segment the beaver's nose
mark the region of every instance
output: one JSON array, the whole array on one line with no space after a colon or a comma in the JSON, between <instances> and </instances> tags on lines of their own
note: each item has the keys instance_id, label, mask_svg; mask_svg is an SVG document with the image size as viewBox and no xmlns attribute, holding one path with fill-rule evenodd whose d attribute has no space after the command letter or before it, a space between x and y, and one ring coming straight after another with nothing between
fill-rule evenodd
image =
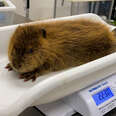
<instances>
[{"instance_id":1,"label":"beaver's nose","mask_svg":"<svg viewBox=\"0 0 116 116\"><path fill-rule=\"evenodd\" d=\"M13 64L13 66L17 69L19 69L21 66L21 64L14 61Z\"/></svg>"}]
</instances>

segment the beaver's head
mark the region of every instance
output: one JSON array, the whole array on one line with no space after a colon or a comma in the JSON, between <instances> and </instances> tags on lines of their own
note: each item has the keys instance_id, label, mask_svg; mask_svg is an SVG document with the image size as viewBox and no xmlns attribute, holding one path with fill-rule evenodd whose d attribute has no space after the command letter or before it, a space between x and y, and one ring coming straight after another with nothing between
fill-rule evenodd
<instances>
[{"instance_id":1,"label":"beaver's head","mask_svg":"<svg viewBox=\"0 0 116 116\"><path fill-rule=\"evenodd\" d=\"M41 54L41 45L43 41L46 41L46 33L45 29L42 29L36 26L28 25L24 26L19 26L16 30L11 38L9 46L9 52L8 50L9 57L10 63L11 61L11 67L12 65L13 69L21 73L23 73L31 71L37 68L38 66L38 65L42 63Z\"/></svg>"}]
</instances>

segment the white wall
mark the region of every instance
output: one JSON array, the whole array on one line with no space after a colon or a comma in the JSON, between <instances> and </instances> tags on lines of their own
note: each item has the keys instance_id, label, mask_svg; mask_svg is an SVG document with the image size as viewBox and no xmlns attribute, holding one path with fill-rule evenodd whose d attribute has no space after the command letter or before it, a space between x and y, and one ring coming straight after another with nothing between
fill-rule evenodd
<instances>
[{"instance_id":1,"label":"white wall","mask_svg":"<svg viewBox=\"0 0 116 116\"><path fill-rule=\"evenodd\" d=\"M31 4L30 9L30 18L33 20L38 20L51 18L53 17L54 9L54 0L31 0L30 6ZM57 17L63 16L67 16L70 15L70 2L65 2L63 7L62 5L61 7L61 4L62 0L57 0L57 13L56 11Z\"/></svg>"},{"instance_id":2,"label":"white wall","mask_svg":"<svg viewBox=\"0 0 116 116\"><path fill-rule=\"evenodd\" d=\"M54 0L31 0L30 16L31 19L33 20L37 20L51 18L53 17L54 5ZM56 17L70 16L71 14L70 15L71 10L70 12L71 8L71 2L69 2L65 0L64 5L63 7L61 4L62 0L57 0L57 8ZM76 1L73 7L74 8L73 12L74 16L75 14L86 13L88 12L88 4L87 2L81 3L76 3Z\"/></svg>"},{"instance_id":3,"label":"white wall","mask_svg":"<svg viewBox=\"0 0 116 116\"><path fill-rule=\"evenodd\" d=\"M30 18L33 20L37 20L51 18L53 17L54 5L54 0L30 0L30 6L31 4L30 9ZM57 0L57 16L65 16L70 15L70 2L65 2L64 7L61 6L61 1L63 0ZM19 15L25 16L25 11L24 9L25 5L25 1L27 0L11 0L16 6L17 8L16 13L21 14Z\"/></svg>"},{"instance_id":4,"label":"white wall","mask_svg":"<svg viewBox=\"0 0 116 116\"><path fill-rule=\"evenodd\" d=\"M30 19L33 20L38 20L51 18L53 17L54 5L54 0L30 0ZM70 15L70 11L71 3L66 1L66 0L65 1L64 6L61 6L61 4L62 0L57 0L57 17L68 16ZM16 5L17 9L16 12L21 15L25 16L25 11L24 9L25 5L25 1L27 0L10 0ZM88 11L85 8L87 7L87 3L79 3L79 7L80 5L79 9L77 9L77 5L75 5L75 10L74 14L78 14L81 13L86 12ZM81 11L83 10L80 11L80 7L85 9L86 10Z\"/></svg>"}]
</instances>

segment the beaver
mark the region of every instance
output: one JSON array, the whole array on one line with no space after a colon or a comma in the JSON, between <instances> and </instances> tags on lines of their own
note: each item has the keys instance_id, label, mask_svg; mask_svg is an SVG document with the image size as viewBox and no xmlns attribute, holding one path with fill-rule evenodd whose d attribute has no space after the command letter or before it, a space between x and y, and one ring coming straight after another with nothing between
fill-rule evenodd
<instances>
[{"instance_id":1,"label":"beaver","mask_svg":"<svg viewBox=\"0 0 116 116\"><path fill-rule=\"evenodd\" d=\"M77 20L63 21L58 21L47 23L30 24L20 25L18 26L10 39L8 51L9 62L11 62L5 67L10 70L14 70L20 74L20 78L25 80L26 81L30 80L35 81L37 77L41 75L48 74L47 73L61 70L66 69L84 64L97 59L103 57L116 51L116 38L113 33L109 29L106 25L99 22L88 20L83 19L79 20L75 19Z\"/></svg>"}]
</instances>

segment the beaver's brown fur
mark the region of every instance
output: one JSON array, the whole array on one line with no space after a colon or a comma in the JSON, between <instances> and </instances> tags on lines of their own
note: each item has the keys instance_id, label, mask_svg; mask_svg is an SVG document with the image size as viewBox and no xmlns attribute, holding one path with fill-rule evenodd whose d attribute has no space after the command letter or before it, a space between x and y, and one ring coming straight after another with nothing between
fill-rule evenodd
<instances>
[{"instance_id":1,"label":"beaver's brown fur","mask_svg":"<svg viewBox=\"0 0 116 116\"><path fill-rule=\"evenodd\" d=\"M100 23L92 21L86 20L74 20L70 21L58 21L51 23L40 23L31 25L19 26L16 30L11 38L8 51L9 60L10 62L7 67L10 70L14 70L20 73L22 78L26 79L24 80L26 81L31 79L34 80L37 79L35 78L46 73L60 70L65 69L72 67L81 65L94 60L100 58L116 51L116 39L113 34L106 26Z\"/></svg>"}]
</instances>

